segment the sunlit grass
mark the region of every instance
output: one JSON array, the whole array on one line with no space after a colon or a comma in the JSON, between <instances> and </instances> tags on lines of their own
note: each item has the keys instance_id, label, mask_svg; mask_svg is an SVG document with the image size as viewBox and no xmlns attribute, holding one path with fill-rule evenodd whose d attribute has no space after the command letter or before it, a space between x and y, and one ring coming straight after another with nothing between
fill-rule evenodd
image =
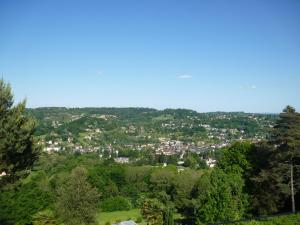
<instances>
[{"instance_id":1,"label":"sunlit grass","mask_svg":"<svg viewBox=\"0 0 300 225\"><path fill-rule=\"evenodd\" d=\"M122 221L126 221L131 220L135 221L140 217L142 217L139 209L132 209L134 210L126 211L107 212L100 212L97 216L97 220L99 224L100 225L105 225L105 223L110 222L111 224ZM144 222L138 224L142 225L146 225L147 224L143 221Z\"/></svg>"}]
</instances>

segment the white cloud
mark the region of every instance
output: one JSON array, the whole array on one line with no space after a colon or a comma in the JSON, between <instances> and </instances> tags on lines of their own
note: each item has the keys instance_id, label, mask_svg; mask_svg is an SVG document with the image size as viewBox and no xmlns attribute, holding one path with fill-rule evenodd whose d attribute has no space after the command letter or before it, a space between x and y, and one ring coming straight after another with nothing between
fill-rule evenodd
<instances>
[{"instance_id":1,"label":"white cloud","mask_svg":"<svg viewBox=\"0 0 300 225\"><path fill-rule=\"evenodd\" d=\"M247 90L252 89L257 89L257 86L255 85L242 85L241 84L240 89L244 89L246 90L249 89Z\"/></svg>"},{"instance_id":2,"label":"white cloud","mask_svg":"<svg viewBox=\"0 0 300 225\"><path fill-rule=\"evenodd\" d=\"M190 79L193 77L191 75L187 74L182 74L184 75L180 75L176 78L181 79Z\"/></svg>"},{"instance_id":3,"label":"white cloud","mask_svg":"<svg viewBox=\"0 0 300 225\"><path fill-rule=\"evenodd\" d=\"M97 75L102 75L103 73L103 71L102 70L98 70L96 71Z\"/></svg>"}]
</instances>

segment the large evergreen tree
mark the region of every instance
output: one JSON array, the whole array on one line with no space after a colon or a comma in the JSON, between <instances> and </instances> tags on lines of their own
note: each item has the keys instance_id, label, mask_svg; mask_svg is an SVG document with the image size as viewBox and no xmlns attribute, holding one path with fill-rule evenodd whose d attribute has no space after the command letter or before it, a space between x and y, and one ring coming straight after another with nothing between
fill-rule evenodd
<instances>
[{"instance_id":1,"label":"large evergreen tree","mask_svg":"<svg viewBox=\"0 0 300 225\"><path fill-rule=\"evenodd\" d=\"M29 169L37 158L38 154L38 149L34 141L33 135L35 128L35 123L33 119L25 115L25 101L14 106L14 101L12 91L10 85L5 83L2 78L0 80L0 175L1 173L0 182L0 189L4 185L15 181Z\"/></svg>"},{"instance_id":2,"label":"large evergreen tree","mask_svg":"<svg viewBox=\"0 0 300 225\"><path fill-rule=\"evenodd\" d=\"M259 171L252 179L254 183L255 191L253 194L254 204L259 213L272 213L280 210L286 202L290 202L292 212L295 212L295 197L300 181L300 132L300 114L295 111L291 106L287 106L280 115L266 143L263 143L257 146L258 152L261 156L261 161Z\"/></svg>"},{"instance_id":3,"label":"large evergreen tree","mask_svg":"<svg viewBox=\"0 0 300 225\"><path fill-rule=\"evenodd\" d=\"M281 180L290 187L286 189L287 195L290 196L291 200L292 211L295 212L295 179L298 173L297 167L300 166L299 162L300 154L300 114L296 112L294 108L290 106L287 106L280 115L279 119L274 127L273 131L270 138L270 143L275 146L274 157L274 171L282 174L282 176L288 178Z\"/></svg>"}]
</instances>

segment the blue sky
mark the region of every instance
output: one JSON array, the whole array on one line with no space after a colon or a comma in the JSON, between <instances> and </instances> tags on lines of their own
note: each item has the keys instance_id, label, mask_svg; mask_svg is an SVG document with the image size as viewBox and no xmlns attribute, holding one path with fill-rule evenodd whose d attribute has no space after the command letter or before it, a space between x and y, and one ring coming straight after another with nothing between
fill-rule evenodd
<instances>
[{"instance_id":1,"label":"blue sky","mask_svg":"<svg viewBox=\"0 0 300 225\"><path fill-rule=\"evenodd\" d=\"M195 1L135 0L112 0L108 1L72 0L24 1L0 0L0 75L13 86L16 102L26 97L28 107L54 106L78 107L93 106L97 107L108 106L122 107L133 106L161 108L190 108L201 112L214 111L280 112L288 103L300 110L300 0L199 0Z\"/></svg>"}]
</instances>

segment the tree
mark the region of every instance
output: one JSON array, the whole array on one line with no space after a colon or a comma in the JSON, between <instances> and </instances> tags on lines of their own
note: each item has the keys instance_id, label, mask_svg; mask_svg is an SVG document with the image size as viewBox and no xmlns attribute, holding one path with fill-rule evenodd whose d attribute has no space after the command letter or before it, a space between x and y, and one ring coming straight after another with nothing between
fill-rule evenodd
<instances>
[{"instance_id":1,"label":"tree","mask_svg":"<svg viewBox=\"0 0 300 225\"><path fill-rule=\"evenodd\" d=\"M2 78L0 81L0 174L5 175L0 178L0 188L8 183L12 183L25 174L26 170L30 169L35 161L38 157L39 150L34 140L33 135L36 124L32 118L25 115L25 101L14 106L13 105L14 101L10 85L5 83Z\"/></svg>"},{"instance_id":2,"label":"tree","mask_svg":"<svg viewBox=\"0 0 300 225\"><path fill-rule=\"evenodd\" d=\"M67 178L66 182L58 191L57 208L57 213L62 220L66 225L71 225L94 224L96 219L95 217L97 210L99 195L96 188L92 188L90 184L87 181L87 173L85 169L81 167L76 167L78 168L73 169L70 176Z\"/></svg>"},{"instance_id":3,"label":"tree","mask_svg":"<svg viewBox=\"0 0 300 225\"><path fill-rule=\"evenodd\" d=\"M162 203L161 203L156 199L145 199L142 205L141 209L141 213L145 219L148 223L146 224L153 225L163 225L164 209L164 207Z\"/></svg>"},{"instance_id":4,"label":"tree","mask_svg":"<svg viewBox=\"0 0 300 225\"><path fill-rule=\"evenodd\" d=\"M300 186L300 176L299 172L300 160L300 114L295 111L291 106L287 106L279 116L279 118L276 122L266 143L260 143L257 147L257 158L260 158L264 159L258 163L257 170L252 179L255 192L253 194L254 204L258 212L262 214L273 213L279 211L285 204L289 202L292 212L296 211L295 202L295 195L299 184Z\"/></svg>"},{"instance_id":5,"label":"tree","mask_svg":"<svg viewBox=\"0 0 300 225\"><path fill-rule=\"evenodd\" d=\"M176 176L176 179L174 179L172 187L171 196L175 206L178 212L187 217L190 217L193 205L193 194L195 186L199 183L202 178L202 174L204 174L200 171L190 170L185 170Z\"/></svg>"},{"instance_id":6,"label":"tree","mask_svg":"<svg viewBox=\"0 0 300 225\"><path fill-rule=\"evenodd\" d=\"M197 159L191 154L190 153L186 159L185 158L184 165L185 167L196 168L198 163L197 164Z\"/></svg>"},{"instance_id":7,"label":"tree","mask_svg":"<svg viewBox=\"0 0 300 225\"><path fill-rule=\"evenodd\" d=\"M168 192L172 185L175 175L175 170L172 170L172 168L163 168L165 169L156 170L151 174L150 181L153 191L160 192L158 191L163 191Z\"/></svg>"},{"instance_id":8,"label":"tree","mask_svg":"<svg viewBox=\"0 0 300 225\"><path fill-rule=\"evenodd\" d=\"M223 171L217 168L211 172L209 182L209 186L204 189L199 195L197 200L198 202L197 208L196 208L198 220L205 223L212 223L233 221L241 219L244 215L248 205L247 196L243 191L244 182L240 174L227 174Z\"/></svg>"},{"instance_id":9,"label":"tree","mask_svg":"<svg viewBox=\"0 0 300 225\"><path fill-rule=\"evenodd\" d=\"M300 114L296 112L294 108L290 106L287 106L280 115L279 121L277 121L270 138L270 143L275 146L274 159L276 171L281 172L289 178L289 181L284 181L289 185L290 189L289 195L291 199L291 204L292 212L295 213L295 178L294 176L296 164L299 166L300 150Z\"/></svg>"},{"instance_id":10,"label":"tree","mask_svg":"<svg viewBox=\"0 0 300 225\"><path fill-rule=\"evenodd\" d=\"M242 174L246 173L250 170L251 170L253 166L252 163L252 157L253 153L255 150L255 145L249 142L236 142L228 148L223 149L222 152L222 156L218 163L218 167L222 169L224 172L229 173L242 173Z\"/></svg>"},{"instance_id":11,"label":"tree","mask_svg":"<svg viewBox=\"0 0 300 225\"><path fill-rule=\"evenodd\" d=\"M17 188L12 188L4 190L0 192L0 224L8 224L6 225L15 224L31 224L32 218L33 215L45 209L53 204L53 200L51 194L40 189L39 189L35 183L31 181L31 182L22 185Z\"/></svg>"}]
</instances>

